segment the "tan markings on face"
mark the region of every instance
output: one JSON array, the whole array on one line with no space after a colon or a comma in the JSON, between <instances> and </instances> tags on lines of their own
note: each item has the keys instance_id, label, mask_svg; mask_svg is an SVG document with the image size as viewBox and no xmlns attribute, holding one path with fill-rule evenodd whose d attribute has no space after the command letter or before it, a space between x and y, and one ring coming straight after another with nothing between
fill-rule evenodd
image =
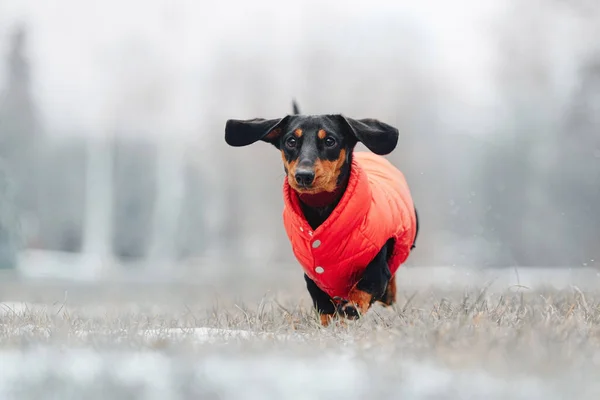
<instances>
[{"instance_id":1,"label":"tan markings on face","mask_svg":"<svg viewBox=\"0 0 600 400\"><path fill-rule=\"evenodd\" d=\"M294 131L294 135L298 138L302 137L303 133L302 129L299 129L299 128Z\"/></svg>"},{"instance_id":2,"label":"tan markings on face","mask_svg":"<svg viewBox=\"0 0 600 400\"><path fill-rule=\"evenodd\" d=\"M322 129L320 129L317 133L318 138L322 140L326 137L326 131Z\"/></svg>"},{"instance_id":3,"label":"tan markings on face","mask_svg":"<svg viewBox=\"0 0 600 400\"><path fill-rule=\"evenodd\" d=\"M279 128L275 128L265 136L265 139L272 140L273 140L280 136L281 132L281 129Z\"/></svg>"},{"instance_id":4,"label":"tan markings on face","mask_svg":"<svg viewBox=\"0 0 600 400\"><path fill-rule=\"evenodd\" d=\"M296 183L295 176L295 171L297 164L298 159L291 161L287 162L289 161L285 158L285 155L283 151L281 151L282 160L286 169L287 173L287 177L289 185L296 190L298 190Z\"/></svg>"},{"instance_id":5,"label":"tan markings on face","mask_svg":"<svg viewBox=\"0 0 600 400\"><path fill-rule=\"evenodd\" d=\"M338 183L338 179L345 161L346 155L346 149L341 149L338 159L332 161L328 160L317 160L315 164L315 178L312 189L312 193L327 192L334 192Z\"/></svg>"},{"instance_id":6,"label":"tan markings on face","mask_svg":"<svg viewBox=\"0 0 600 400\"><path fill-rule=\"evenodd\" d=\"M289 185L295 190L300 193L309 194L314 194L322 192L332 192L336 189L340 173L345 161L346 155L346 149L341 149L338 159L332 161L328 160L317 160L314 165L315 173L315 179L311 188L299 188L295 179L295 171L297 163L297 160L289 162L286 160L284 152L281 152L283 162L287 170L287 177Z\"/></svg>"}]
</instances>

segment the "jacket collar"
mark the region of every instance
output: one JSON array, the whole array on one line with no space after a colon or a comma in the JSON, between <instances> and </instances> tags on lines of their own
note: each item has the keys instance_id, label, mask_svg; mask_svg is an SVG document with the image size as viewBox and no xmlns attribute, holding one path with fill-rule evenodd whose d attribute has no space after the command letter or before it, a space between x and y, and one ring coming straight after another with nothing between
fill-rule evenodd
<instances>
[{"instance_id":1,"label":"jacket collar","mask_svg":"<svg viewBox=\"0 0 600 400\"><path fill-rule=\"evenodd\" d=\"M293 224L301 236L308 240L316 240L325 233L325 239L330 238L334 240L340 239L348 236L364 219L370 207L371 194L371 190L366 173L361 167L353 158L351 166L349 180L346 189L337 205L326 221L313 232L302 212L299 197L297 192L293 190L286 179L284 180L283 191L284 203L285 209Z\"/></svg>"}]
</instances>

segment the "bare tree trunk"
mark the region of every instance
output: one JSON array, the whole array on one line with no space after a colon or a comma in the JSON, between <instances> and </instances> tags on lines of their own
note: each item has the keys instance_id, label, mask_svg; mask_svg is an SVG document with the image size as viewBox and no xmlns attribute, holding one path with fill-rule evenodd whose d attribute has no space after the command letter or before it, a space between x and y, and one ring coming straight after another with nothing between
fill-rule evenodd
<instances>
[{"instance_id":1,"label":"bare tree trunk","mask_svg":"<svg viewBox=\"0 0 600 400\"><path fill-rule=\"evenodd\" d=\"M183 152L184 146L176 140L166 140L159 145L157 155L158 161L156 165L157 182L156 189L156 202L153 215L153 223L151 243L148 258L150 262L157 265L159 269L170 268L177 259L177 238L178 224L182 209L182 204L185 188L183 165L184 165Z\"/></svg>"}]
</instances>

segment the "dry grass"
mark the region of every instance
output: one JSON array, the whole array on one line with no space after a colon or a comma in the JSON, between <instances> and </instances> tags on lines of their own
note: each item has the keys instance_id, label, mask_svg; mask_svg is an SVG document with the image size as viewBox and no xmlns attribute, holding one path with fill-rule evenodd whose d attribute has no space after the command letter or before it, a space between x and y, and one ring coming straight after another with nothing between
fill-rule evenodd
<instances>
[{"instance_id":1,"label":"dry grass","mask_svg":"<svg viewBox=\"0 0 600 400\"><path fill-rule=\"evenodd\" d=\"M499 350L506 354L518 355L524 352L543 356L546 350L552 349L552 357L564 356L568 359L600 348L600 294L579 292L576 288L568 291L486 293L483 289L476 292L414 293L407 297L401 297L393 310L376 307L361 320L353 323L326 328L320 327L315 316L310 308L290 302L282 304L276 299L266 299L254 305L239 303L231 306L213 305L201 308L187 305L180 307L136 304L117 306L90 305L74 306L58 302L50 306L25 305L15 309L8 302L1 306L4 311L0 327L1 347L11 347L24 338L51 342L59 340L86 340L72 335L77 332L102 332L108 341L118 337L150 329L159 331L174 328L190 329L200 327L243 330L284 334L300 333L311 340L351 337L355 342L385 338L396 347L418 352L423 351L439 353L450 351L460 351L465 361ZM128 344L135 345L135 340Z\"/></svg>"},{"instance_id":2,"label":"dry grass","mask_svg":"<svg viewBox=\"0 0 600 400\"><path fill-rule=\"evenodd\" d=\"M100 355L116 351L160 354L180 367L215 358L232 362L225 369L240 379L246 372L231 372L248 360L255 360L250 374L267 365L272 365L272 384L277 381L297 362L296 373L307 374L314 369L305 365L323 363L321 374L332 374L331 380L340 368L350 368L355 384L364 378L366 383L344 395L376 392L385 396L401 392L422 378L421 389L403 393L406 398L460 398L467 394L501 395L514 397L529 384L514 385L521 379L538 379L526 398L561 398L567 395L579 398L596 398L600 365L600 292L584 293L575 288L562 291L532 291L518 287L494 294L483 288L472 291L420 291L401 296L393 309L375 308L361 320L342 326L320 327L310 308L293 300L267 296L257 303L160 304L156 302L112 304L100 302L76 305L63 300L47 306L4 304L0 326L0 348L6 352L40 346L47 348L91 349ZM229 398L224 388L205 377L213 386L215 398ZM417 378L407 378L429 362L437 369L420 371ZM500 379L496 387L474 384L486 379ZM313 395L318 398L327 391L314 381ZM341 394L345 389L343 375L332 393ZM452 371L454 378L435 377L440 371ZM244 393L246 398L277 398L264 393L257 397ZM280 367L273 367L274 359L286 360ZM441 385L440 380L447 382L431 393L423 390ZM222 329L208 332L196 329L206 327ZM234 335L231 331L246 331L245 336ZM312 385L312 377L303 386ZM198 380L190 378L189 385ZM487 375L476 378L481 372Z\"/></svg>"}]
</instances>

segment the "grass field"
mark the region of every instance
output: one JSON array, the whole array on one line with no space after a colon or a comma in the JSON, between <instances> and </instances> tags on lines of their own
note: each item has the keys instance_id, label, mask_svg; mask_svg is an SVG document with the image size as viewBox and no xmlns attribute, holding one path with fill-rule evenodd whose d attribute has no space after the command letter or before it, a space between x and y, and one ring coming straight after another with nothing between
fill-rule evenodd
<instances>
[{"instance_id":1,"label":"grass field","mask_svg":"<svg viewBox=\"0 0 600 400\"><path fill-rule=\"evenodd\" d=\"M395 309L375 308L361 320L344 326L319 327L300 285L276 293L249 286L246 293L196 286L108 288L51 286L22 284L0 286L0 399L101 399L338 399L394 398L409 399L600 399L600 290L524 288L520 287L492 288L483 283L478 287L401 290Z\"/></svg>"}]
</instances>

